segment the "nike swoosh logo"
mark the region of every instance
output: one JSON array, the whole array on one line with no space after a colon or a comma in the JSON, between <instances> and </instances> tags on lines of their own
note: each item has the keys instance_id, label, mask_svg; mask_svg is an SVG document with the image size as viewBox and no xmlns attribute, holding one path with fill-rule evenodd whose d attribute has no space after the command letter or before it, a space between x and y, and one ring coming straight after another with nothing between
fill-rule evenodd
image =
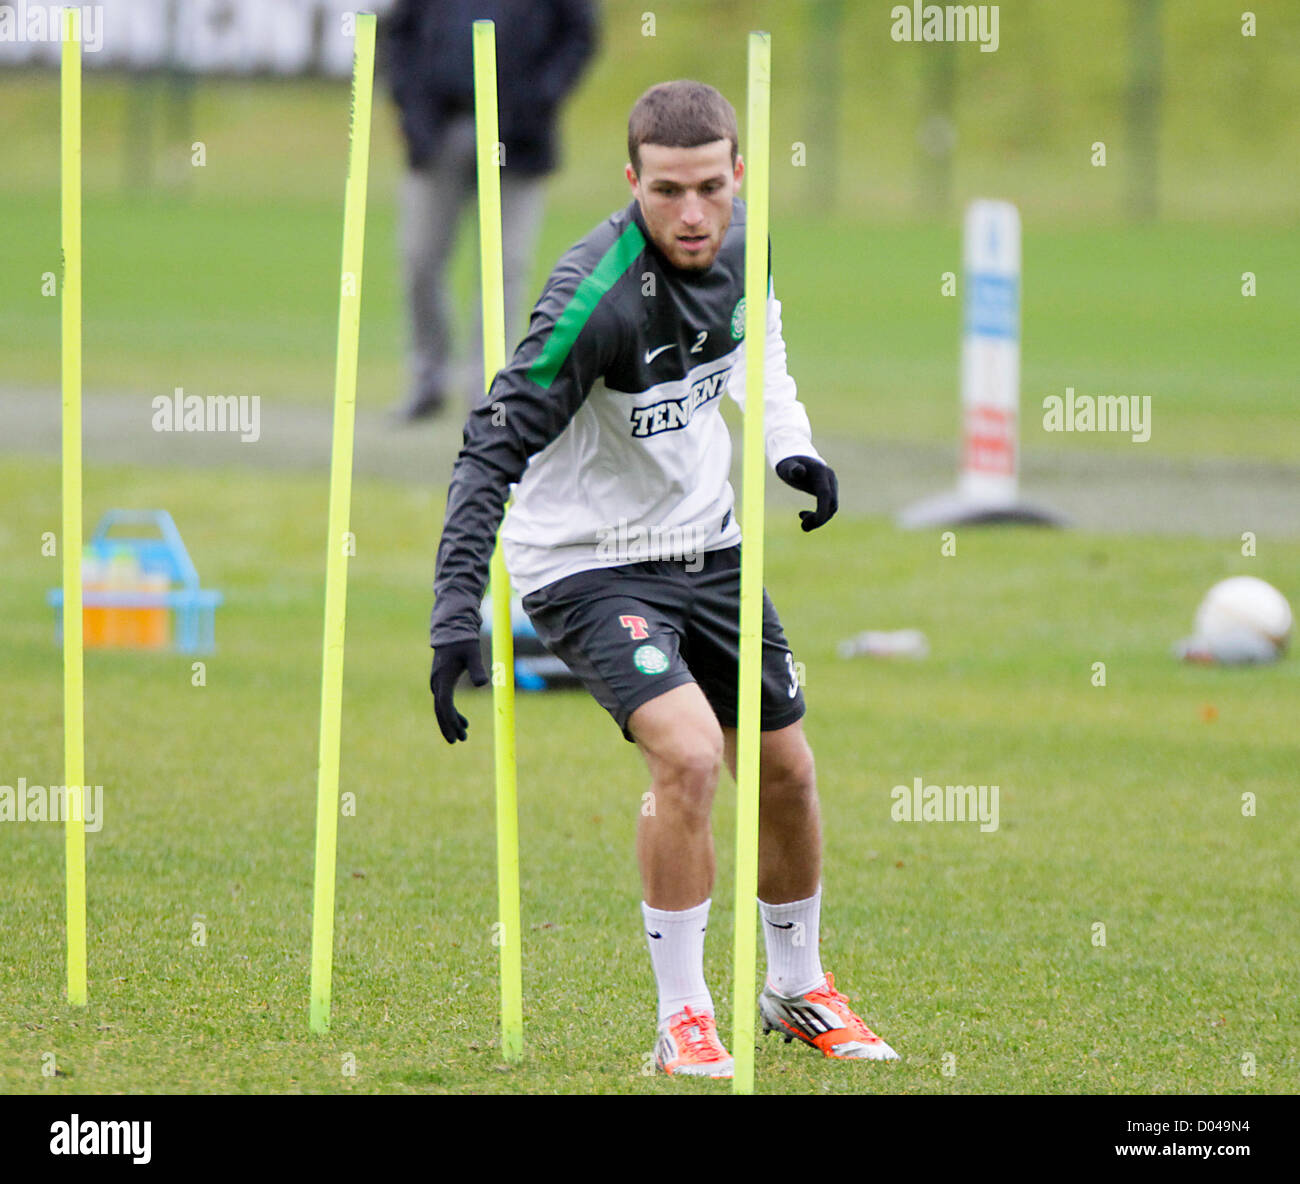
<instances>
[{"instance_id":1,"label":"nike swoosh logo","mask_svg":"<svg viewBox=\"0 0 1300 1184\"><path fill-rule=\"evenodd\" d=\"M657 355L673 347L671 342L654 350L647 350L644 355L645 364L649 365Z\"/></svg>"},{"instance_id":2,"label":"nike swoosh logo","mask_svg":"<svg viewBox=\"0 0 1300 1184\"><path fill-rule=\"evenodd\" d=\"M795 923L792 922L783 924L774 923L769 920L768 923L776 928L783 929L790 929L794 927Z\"/></svg>"},{"instance_id":3,"label":"nike swoosh logo","mask_svg":"<svg viewBox=\"0 0 1300 1184\"><path fill-rule=\"evenodd\" d=\"M662 934L658 932L651 932L647 931L648 936L653 939L662 939Z\"/></svg>"}]
</instances>

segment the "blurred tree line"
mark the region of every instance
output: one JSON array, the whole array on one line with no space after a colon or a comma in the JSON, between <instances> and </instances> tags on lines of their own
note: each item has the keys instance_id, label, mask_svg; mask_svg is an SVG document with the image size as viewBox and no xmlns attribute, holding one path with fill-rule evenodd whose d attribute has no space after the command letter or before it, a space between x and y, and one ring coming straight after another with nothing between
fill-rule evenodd
<instances>
[{"instance_id":1,"label":"blurred tree line","mask_svg":"<svg viewBox=\"0 0 1300 1184\"><path fill-rule=\"evenodd\" d=\"M699 77L726 91L744 125L745 32L760 27L773 32L773 200L843 215L912 218L946 217L977 192L1010 196L1031 216L1100 219L1197 218L1291 220L1300 208L1295 169L1300 156L1300 3L1292 0L1016 0L999 4L998 49L983 52L979 44L892 40L896 5L878 0L603 0L603 50L568 115L569 172L560 193L589 192L591 172L621 166L620 117L644 87L666 77Z\"/></svg>"}]
</instances>

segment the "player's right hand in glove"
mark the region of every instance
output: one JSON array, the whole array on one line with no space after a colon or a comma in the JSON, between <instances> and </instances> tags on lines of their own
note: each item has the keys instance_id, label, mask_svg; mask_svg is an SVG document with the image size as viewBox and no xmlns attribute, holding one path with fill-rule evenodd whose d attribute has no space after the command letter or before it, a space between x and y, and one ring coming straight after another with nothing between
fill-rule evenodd
<instances>
[{"instance_id":1,"label":"player's right hand in glove","mask_svg":"<svg viewBox=\"0 0 1300 1184\"><path fill-rule=\"evenodd\" d=\"M453 698L455 686L462 672L468 670L474 686L483 686L490 680L483 666L479 642L474 639L446 644L435 649L430 678L430 688L434 697L436 719L443 735L449 744L467 739L467 719L456 711Z\"/></svg>"}]
</instances>

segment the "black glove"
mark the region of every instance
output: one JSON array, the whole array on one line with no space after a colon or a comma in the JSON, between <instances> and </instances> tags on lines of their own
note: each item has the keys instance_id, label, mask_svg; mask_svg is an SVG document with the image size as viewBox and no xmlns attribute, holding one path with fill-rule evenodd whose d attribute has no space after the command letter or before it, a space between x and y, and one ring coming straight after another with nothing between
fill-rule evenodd
<instances>
[{"instance_id":1,"label":"black glove","mask_svg":"<svg viewBox=\"0 0 1300 1184\"><path fill-rule=\"evenodd\" d=\"M483 667L480 646L477 640L448 643L435 649L430 678L430 688L434 696L436 718L443 735L449 744L467 739L467 720L456 711L453 700L454 688L462 672L468 669L473 685L482 687L490 680Z\"/></svg>"},{"instance_id":2,"label":"black glove","mask_svg":"<svg viewBox=\"0 0 1300 1184\"><path fill-rule=\"evenodd\" d=\"M799 514L804 532L810 531L826 523L838 510L838 484L835 474L831 468L820 461L806 456L793 456L780 461L776 467L777 474L786 483L797 490L814 495L817 501L817 510L802 510Z\"/></svg>"}]
</instances>

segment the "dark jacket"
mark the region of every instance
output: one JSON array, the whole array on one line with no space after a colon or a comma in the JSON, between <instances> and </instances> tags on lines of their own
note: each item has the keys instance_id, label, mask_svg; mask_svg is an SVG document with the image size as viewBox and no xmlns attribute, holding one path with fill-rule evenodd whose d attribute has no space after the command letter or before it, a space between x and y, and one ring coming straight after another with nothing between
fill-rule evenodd
<instances>
[{"instance_id":1,"label":"dark jacket","mask_svg":"<svg viewBox=\"0 0 1300 1184\"><path fill-rule=\"evenodd\" d=\"M522 174L545 174L557 166L555 123L560 103L575 84L596 43L596 22L589 0L398 0L388 23L387 58L393 96L400 109L410 165L420 168L435 157L447 120L474 111L472 21L487 18L495 21L500 139L505 146L505 167Z\"/></svg>"}]
</instances>

